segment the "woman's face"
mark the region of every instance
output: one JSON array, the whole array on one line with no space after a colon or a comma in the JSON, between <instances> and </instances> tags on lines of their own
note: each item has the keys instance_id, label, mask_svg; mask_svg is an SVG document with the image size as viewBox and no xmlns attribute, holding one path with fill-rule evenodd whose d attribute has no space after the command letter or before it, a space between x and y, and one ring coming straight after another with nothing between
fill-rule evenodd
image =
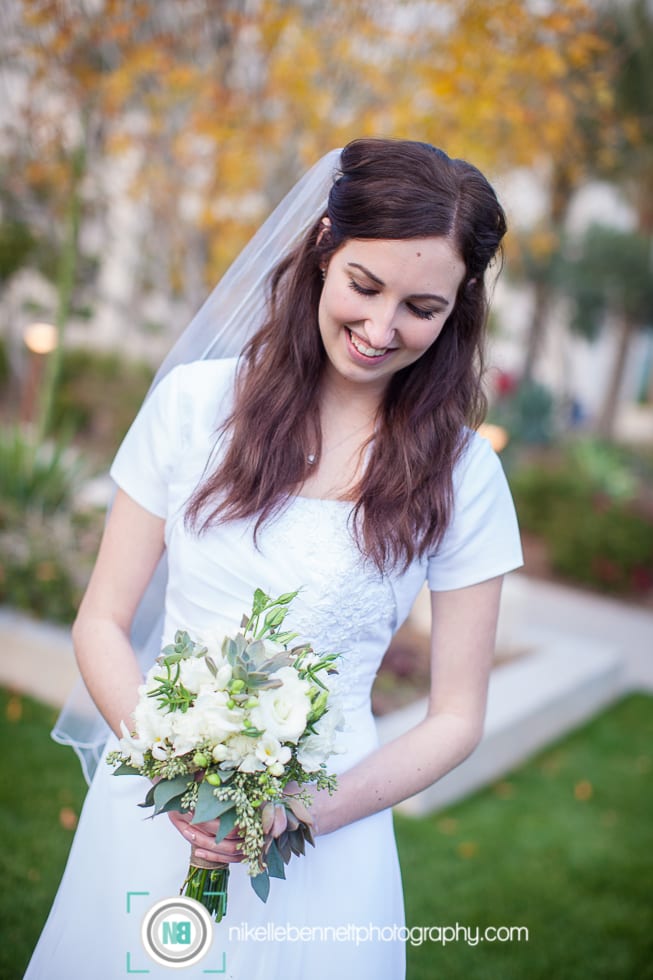
<instances>
[{"instance_id":1,"label":"woman's face","mask_svg":"<svg viewBox=\"0 0 653 980\"><path fill-rule=\"evenodd\" d=\"M395 372L418 360L438 337L453 309L458 288L465 273L464 263L447 238L429 237L421 239L393 240L349 240L335 252L329 261L318 311L320 333L329 361L328 372L352 383L370 385L381 393Z\"/></svg>"}]
</instances>

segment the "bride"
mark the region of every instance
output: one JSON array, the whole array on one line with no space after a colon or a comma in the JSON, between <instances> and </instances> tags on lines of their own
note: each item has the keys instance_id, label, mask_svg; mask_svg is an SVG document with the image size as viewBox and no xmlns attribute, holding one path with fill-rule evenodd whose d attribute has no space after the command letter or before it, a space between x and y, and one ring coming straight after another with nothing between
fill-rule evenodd
<instances>
[{"instance_id":1,"label":"bride","mask_svg":"<svg viewBox=\"0 0 653 980\"><path fill-rule=\"evenodd\" d=\"M357 139L328 162L328 199L320 195L306 229L295 198L280 207L297 241L288 248L275 248L273 238L242 254L234 283L230 273L173 358L181 361L156 385L119 450L111 472L118 488L92 577L72 632L85 685L111 730L106 751L116 747L122 720L129 722L143 673L134 653L131 630L139 603L165 551L168 569L164 622L155 646L168 642L177 630L234 632L256 586L273 595L301 588L286 623L317 649L340 652L339 689L347 720L344 753L334 757L339 786L333 795L314 793L312 810L317 847L288 865L286 881L274 881L267 905L258 902L240 862L238 829L216 844L217 821L192 826L188 814L143 818L144 779L114 779L103 760L91 785L62 884L26 975L30 978L119 977L132 971L164 976L140 942L140 920L153 903L179 893L192 842L203 858L231 863L228 915L216 928L210 958L195 968L243 980L323 980L337 976L400 980L404 975L403 900L390 808L436 781L470 754L481 738L503 573L522 563L515 515L501 466L489 446L474 430L482 418L481 365L487 309L484 277L505 232L505 217L492 189L479 170L423 142ZM396 740L379 748L370 707L370 689L384 652L426 580L432 592L432 688L424 720ZM249 334L240 358L204 359L207 331L221 337L220 352L235 352ZM272 263L266 307L259 314L261 270ZM282 939L269 925L286 927Z\"/></svg>"}]
</instances>

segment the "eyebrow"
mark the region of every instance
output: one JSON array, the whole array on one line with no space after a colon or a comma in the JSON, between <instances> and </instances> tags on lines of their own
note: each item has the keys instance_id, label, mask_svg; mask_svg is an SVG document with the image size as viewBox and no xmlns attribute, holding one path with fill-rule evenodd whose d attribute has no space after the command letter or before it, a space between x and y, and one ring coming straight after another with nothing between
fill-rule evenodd
<instances>
[{"instance_id":1,"label":"eyebrow","mask_svg":"<svg viewBox=\"0 0 653 980\"><path fill-rule=\"evenodd\" d=\"M361 264L354 262L349 262L347 267L357 269L361 272L376 284L384 288L386 283ZM444 297L436 294L412 294L410 299L429 300L434 300L442 304L447 308L450 302Z\"/></svg>"}]
</instances>

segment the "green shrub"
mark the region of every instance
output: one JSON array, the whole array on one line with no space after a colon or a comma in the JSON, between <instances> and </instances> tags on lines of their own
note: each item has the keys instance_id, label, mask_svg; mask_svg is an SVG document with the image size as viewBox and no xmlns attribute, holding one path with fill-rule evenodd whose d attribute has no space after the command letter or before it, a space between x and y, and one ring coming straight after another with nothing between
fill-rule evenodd
<instances>
[{"instance_id":1,"label":"green shrub","mask_svg":"<svg viewBox=\"0 0 653 980\"><path fill-rule=\"evenodd\" d=\"M622 594L643 592L653 588L653 522L621 505L603 502L598 498L583 507L571 510L561 507L556 517L555 534L552 539L550 553L554 570L575 581L597 587L603 590Z\"/></svg>"},{"instance_id":2,"label":"green shrub","mask_svg":"<svg viewBox=\"0 0 653 980\"><path fill-rule=\"evenodd\" d=\"M56 432L71 430L106 463L111 459L138 410L152 380L153 372L147 365L126 360L113 353L100 353L79 349L65 351L62 363L61 374L54 401L52 430Z\"/></svg>"},{"instance_id":3,"label":"green shrub","mask_svg":"<svg viewBox=\"0 0 653 980\"><path fill-rule=\"evenodd\" d=\"M552 442L554 427L554 399L549 389L535 381L525 381L509 394L503 395L491 406L488 417L491 422L502 426L509 431L512 445L548 445Z\"/></svg>"},{"instance_id":4,"label":"green shrub","mask_svg":"<svg viewBox=\"0 0 653 980\"><path fill-rule=\"evenodd\" d=\"M0 527L3 522L2 513L8 521L13 507L22 512L25 508L37 509L50 514L70 504L76 485L81 478L82 466L77 455L64 445L53 442L38 445L32 430L18 425L0 427Z\"/></svg>"},{"instance_id":5,"label":"green shrub","mask_svg":"<svg viewBox=\"0 0 653 980\"><path fill-rule=\"evenodd\" d=\"M637 507L638 481L634 470L618 450L595 443L584 442L569 446L552 463L541 462L514 469L510 482L522 528L543 538L547 545L553 571L573 581L618 594L639 594L653 588L653 515L647 515Z\"/></svg>"},{"instance_id":6,"label":"green shrub","mask_svg":"<svg viewBox=\"0 0 653 980\"><path fill-rule=\"evenodd\" d=\"M90 573L91 563L96 552L103 521L102 515L93 512L77 513L74 509L74 496L83 472L79 457L70 450L52 443L37 445L31 430L13 426L0 429L0 602L29 611L38 616L67 623L71 622Z\"/></svg>"},{"instance_id":7,"label":"green shrub","mask_svg":"<svg viewBox=\"0 0 653 980\"><path fill-rule=\"evenodd\" d=\"M29 612L38 617L67 624L72 622L86 585L97 549L104 519L100 513L77 514L63 511L55 515L48 515L28 510L21 515L20 523L14 521L0 529L0 602Z\"/></svg>"}]
</instances>

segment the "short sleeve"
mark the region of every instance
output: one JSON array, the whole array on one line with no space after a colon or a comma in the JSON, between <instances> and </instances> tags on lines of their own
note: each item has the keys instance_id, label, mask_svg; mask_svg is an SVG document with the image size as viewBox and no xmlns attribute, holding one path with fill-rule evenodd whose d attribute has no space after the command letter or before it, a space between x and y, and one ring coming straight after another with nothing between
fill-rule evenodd
<instances>
[{"instance_id":1,"label":"short sleeve","mask_svg":"<svg viewBox=\"0 0 653 980\"><path fill-rule=\"evenodd\" d=\"M428 560L427 576L429 587L433 592L465 587L505 573L522 565L523 561L519 531L513 502L501 463L487 441L474 432L454 473L454 510L452 519L439 548Z\"/></svg>"},{"instance_id":2,"label":"short sleeve","mask_svg":"<svg viewBox=\"0 0 653 980\"><path fill-rule=\"evenodd\" d=\"M114 482L139 504L156 516L164 518L168 515L168 493L173 471L182 449L181 438L183 420L180 416L180 376L184 366L178 366L160 381L144 403L126 435L113 462L110 472Z\"/></svg>"}]
</instances>

